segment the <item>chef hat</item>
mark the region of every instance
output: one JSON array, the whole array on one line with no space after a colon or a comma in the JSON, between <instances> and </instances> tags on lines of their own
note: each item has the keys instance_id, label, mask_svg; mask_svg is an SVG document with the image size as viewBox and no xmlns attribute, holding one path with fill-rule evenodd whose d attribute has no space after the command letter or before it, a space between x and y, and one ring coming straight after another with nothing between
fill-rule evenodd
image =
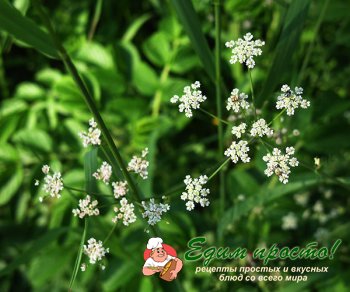
<instances>
[{"instance_id":1,"label":"chef hat","mask_svg":"<svg viewBox=\"0 0 350 292\"><path fill-rule=\"evenodd\" d=\"M150 238L147 245L147 249L152 249L152 250L163 246L162 245L163 240L161 238L157 237L153 238Z\"/></svg>"}]
</instances>

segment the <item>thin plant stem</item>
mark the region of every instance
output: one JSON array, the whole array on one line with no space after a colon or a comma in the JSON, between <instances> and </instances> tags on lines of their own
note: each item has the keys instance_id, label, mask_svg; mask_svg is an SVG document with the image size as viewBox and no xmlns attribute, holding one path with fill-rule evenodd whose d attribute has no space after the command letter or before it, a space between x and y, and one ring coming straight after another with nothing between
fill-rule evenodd
<instances>
[{"instance_id":1,"label":"thin plant stem","mask_svg":"<svg viewBox=\"0 0 350 292\"><path fill-rule=\"evenodd\" d=\"M218 129L221 122L222 123L229 125L230 123L226 121L211 113L201 108L199 108L199 110L211 117L219 121L218 125Z\"/></svg>"},{"instance_id":2,"label":"thin plant stem","mask_svg":"<svg viewBox=\"0 0 350 292\"><path fill-rule=\"evenodd\" d=\"M223 133L222 116L222 110L221 75L221 17L220 13L221 5L221 0L214 0L215 20L215 76L216 98L216 104L218 120L218 149L219 151L218 156L220 160L223 156L223 152L224 144L223 146L224 137ZM225 204L225 178L224 171L220 172L219 181L220 206L219 210L221 215L224 212Z\"/></svg>"},{"instance_id":3,"label":"thin plant stem","mask_svg":"<svg viewBox=\"0 0 350 292\"><path fill-rule=\"evenodd\" d=\"M255 98L254 89L252 76L251 71L251 69L248 69L249 73L250 84L252 97L253 110L254 110L255 119L257 119L256 107L255 102Z\"/></svg>"},{"instance_id":4,"label":"thin plant stem","mask_svg":"<svg viewBox=\"0 0 350 292\"><path fill-rule=\"evenodd\" d=\"M83 248L86 237L88 225L88 220L86 217L84 220L84 229L80 244L79 249L79 251L76 259L75 264L72 275L69 285L69 290L67 291L72 291L72 288L75 281L76 277L78 273L79 267L81 261L83 250Z\"/></svg>"},{"instance_id":5,"label":"thin plant stem","mask_svg":"<svg viewBox=\"0 0 350 292\"><path fill-rule=\"evenodd\" d=\"M72 187L65 185L64 184L64 188L65 188L72 191L83 193L88 193L95 196L112 197L112 195L103 194L92 192L88 192L85 190L73 187Z\"/></svg>"},{"instance_id":6,"label":"thin plant stem","mask_svg":"<svg viewBox=\"0 0 350 292\"><path fill-rule=\"evenodd\" d=\"M286 108L285 108L277 114L267 125L268 126L270 126L273 122L274 121L280 117L286 110Z\"/></svg>"},{"instance_id":7,"label":"thin plant stem","mask_svg":"<svg viewBox=\"0 0 350 292\"><path fill-rule=\"evenodd\" d=\"M88 39L90 42L93 38L99 21L101 16L101 12L102 8L103 0L97 0L96 4L92 21L90 29L88 35Z\"/></svg>"},{"instance_id":8,"label":"thin plant stem","mask_svg":"<svg viewBox=\"0 0 350 292\"><path fill-rule=\"evenodd\" d=\"M114 223L113 226L108 234L105 239L104 238L103 244L107 244L106 243L109 239L115 230L117 226L117 223Z\"/></svg>"},{"instance_id":9,"label":"thin plant stem","mask_svg":"<svg viewBox=\"0 0 350 292\"><path fill-rule=\"evenodd\" d=\"M230 160L230 158L227 158L213 173L209 176L208 181L212 179Z\"/></svg>"},{"instance_id":10,"label":"thin plant stem","mask_svg":"<svg viewBox=\"0 0 350 292\"><path fill-rule=\"evenodd\" d=\"M162 100L163 88L164 83L165 83L169 76L171 65L177 53L179 42L176 38L173 43L171 56L167 62L164 66L160 76L160 85L158 89L156 91L153 99L152 110L152 116L158 117L160 109Z\"/></svg>"}]
</instances>

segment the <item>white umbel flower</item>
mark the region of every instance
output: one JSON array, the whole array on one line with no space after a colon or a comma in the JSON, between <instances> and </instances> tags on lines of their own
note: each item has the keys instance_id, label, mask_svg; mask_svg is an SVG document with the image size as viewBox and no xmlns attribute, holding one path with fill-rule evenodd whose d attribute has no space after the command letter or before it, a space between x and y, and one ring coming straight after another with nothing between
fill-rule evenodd
<instances>
[{"instance_id":1,"label":"white umbel flower","mask_svg":"<svg viewBox=\"0 0 350 292\"><path fill-rule=\"evenodd\" d=\"M128 191L127 181L121 181L119 182L113 182L112 184L114 197L117 199L119 199L121 197L125 196Z\"/></svg>"},{"instance_id":2,"label":"white umbel flower","mask_svg":"<svg viewBox=\"0 0 350 292\"><path fill-rule=\"evenodd\" d=\"M148 170L149 162L145 159L143 159L147 156L148 152L148 148L145 148L142 152L142 153L141 157L134 155L131 160L128 164L128 166L127 170L130 171L135 172L135 173L140 175L142 179L147 179L148 175Z\"/></svg>"},{"instance_id":3,"label":"white umbel flower","mask_svg":"<svg viewBox=\"0 0 350 292\"><path fill-rule=\"evenodd\" d=\"M282 229L285 230L292 230L297 228L298 224L298 220L294 213L291 212L289 213L283 217L282 218Z\"/></svg>"},{"instance_id":4,"label":"white umbel flower","mask_svg":"<svg viewBox=\"0 0 350 292\"><path fill-rule=\"evenodd\" d=\"M286 109L287 115L292 116L290 115L294 115L295 109L299 108L300 107L304 109L308 108L310 105L310 101L307 100L302 98L303 90L303 88L299 87L295 87L295 88L294 92L288 85L282 85L281 90L282 94L277 97L277 101L276 106L277 109Z\"/></svg>"},{"instance_id":5,"label":"white umbel flower","mask_svg":"<svg viewBox=\"0 0 350 292\"><path fill-rule=\"evenodd\" d=\"M239 159L243 162L246 163L250 162L250 158L248 155L249 148L248 146L248 142L244 140L242 140L237 143L238 142L233 141L229 148L224 152L224 155L231 158L232 162L236 163L240 160Z\"/></svg>"},{"instance_id":6,"label":"white umbel flower","mask_svg":"<svg viewBox=\"0 0 350 292\"><path fill-rule=\"evenodd\" d=\"M89 258L89 260L90 264L94 264L99 261L100 261L105 257L106 253L109 253L109 248L107 248L107 249L103 247L102 241L98 241L98 243L95 238L90 238L87 243L89 244L85 245L84 246L84 254L86 254ZM86 270L86 265L85 268Z\"/></svg>"},{"instance_id":7,"label":"white umbel flower","mask_svg":"<svg viewBox=\"0 0 350 292\"><path fill-rule=\"evenodd\" d=\"M211 191L207 188L202 187L207 183L208 179L207 175L202 175L198 178L193 179L190 175L187 175L184 181L186 188L185 192L182 193L181 198L182 200L187 201L186 204L186 209L189 211L193 210L195 206L195 203L199 204L203 207L209 206L210 203L207 197L207 196L210 192Z\"/></svg>"},{"instance_id":8,"label":"white umbel flower","mask_svg":"<svg viewBox=\"0 0 350 292\"><path fill-rule=\"evenodd\" d=\"M273 135L273 131L268 125L264 119L259 119L258 121L254 122L250 131L250 135L256 137L256 136L263 137L264 135L270 137Z\"/></svg>"},{"instance_id":9,"label":"white umbel flower","mask_svg":"<svg viewBox=\"0 0 350 292\"><path fill-rule=\"evenodd\" d=\"M43 189L46 193L52 197L59 198L61 197L61 192L63 189L63 180L60 172L56 172L51 176L49 173L49 171L47 171L46 175L44 178L44 182Z\"/></svg>"},{"instance_id":10,"label":"white umbel flower","mask_svg":"<svg viewBox=\"0 0 350 292\"><path fill-rule=\"evenodd\" d=\"M148 224L150 225L154 225L160 221L163 214L164 213L165 213L170 209L170 205L168 204L159 203L155 203L153 198L152 197L148 203L143 201L141 202L143 207L145 211L146 212L142 213L143 218L148 218Z\"/></svg>"},{"instance_id":11,"label":"white umbel flower","mask_svg":"<svg viewBox=\"0 0 350 292\"><path fill-rule=\"evenodd\" d=\"M93 172L93 177L94 177L98 180L102 180L104 183L109 184L109 181L111 177L112 173L112 167L108 163L104 161L100 167L94 174Z\"/></svg>"},{"instance_id":12,"label":"white umbel flower","mask_svg":"<svg viewBox=\"0 0 350 292\"><path fill-rule=\"evenodd\" d=\"M261 55L262 53L261 47L265 45L265 42L260 40L253 40L253 36L250 32L243 36L243 39L239 38L238 40L234 41L233 40L226 42L225 46L232 49L232 53L229 63L233 64L237 62L244 64L249 68L254 68L255 64L253 57Z\"/></svg>"},{"instance_id":13,"label":"white umbel flower","mask_svg":"<svg viewBox=\"0 0 350 292\"><path fill-rule=\"evenodd\" d=\"M114 212L117 213L115 217L111 220L115 223L116 223L120 220L123 220L123 224L126 226L136 221L137 218L134 212L134 206L132 203L128 203L127 199L126 198L122 198L120 201L120 208L116 207L114 207Z\"/></svg>"},{"instance_id":14,"label":"white umbel flower","mask_svg":"<svg viewBox=\"0 0 350 292\"><path fill-rule=\"evenodd\" d=\"M78 217L82 219L86 216L98 216L99 214L99 210L95 207L98 205L98 201L97 200L91 201L91 198L88 194L85 199L80 199L79 202L79 208L71 210L73 211L74 216L80 216Z\"/></svg>"},{"instance_id":15,"label":"white umbel flower","mask_svg":"<svg viewBox=\"0 0 350 292\"><path fill-rule=\"evenodd\" d=\"M288 182L290 172L290 167L296 167L299 163L297 159L293 157L295 150L293 147L286 147L286 154L282 154L281 150L277 148L274 148L272 154L269 153L263 157L263 161L267 162L267 167L264 173L269 177L274 174L276 174L281 182L285 184Z\"/></svg>"},{"instance_id":16,"label":"white umbel flower","mask_svg":"<svg viewBox=\"0 0 350 292\"><path fill-rule=\"evenodd\" d=\"M45 175L49 173L50 169L51 168L47 165L43 165L42 170L42 171Z\"/></svg>"},{"instance_id":17,"label":"white umbel flower","mask_svg":"<svg viewBox=\"0 0 350 292\"><path fill-rule=\"evenodd\" d=\"M200 83L201 82L197 81L194 83L190 85L192 86L186 86L184 89L184 94L180 97L176 95L173 96L170 100L171 103L176 103L180 102L179 105L179 112L185 112L185 116L189 118L190 118L194 115L193 114L192 110L200 108L200 104L206 100L207 99L205 95L203 95L201 90L200 89Z\"/></svg>"},{"instance_id":18,"label":"white umbel flower","mask_svg":"<svg viewBox=\"0 0 350 292\"><path fill-rule=\"evenodd\" d=\"M241 109L247 110L249 108L249 104L246 100L248 97L248 95L242 92L240 94L239 89L236 88L231 91L231 95L230 96L227 100L226 108L228 111L232 109L235 113L238 113L240 110Z\"/></svg>"},{"instance_id":19,"label":"white umbel flower","mask_svg":"<svg viewBox=\"0 0 350 292\"><path fill-rule=\"evenodd\" d=\"M246 130L247 125L245 124L247 123L242 123L238 126L236 126L232 127L232 134L236 136L237 138L241 138L242 136L242 134L244 134Z\"/></svg>"},{"instance_id":20,"label":"white umbel flower","mask_svg":"<svg viewBox=\"0 0 350 292\"><path fill-rule=\"evenodd\" d=\"M90 145L99 145L101 144L100 135L101 137L101 132L99 128L97 128L97 124L92 117L89 121L89 124L90 126L87 133L83 131L78 134L81 139L82 139L83 147L87 147Z\"/></svg>"}]
</instances>

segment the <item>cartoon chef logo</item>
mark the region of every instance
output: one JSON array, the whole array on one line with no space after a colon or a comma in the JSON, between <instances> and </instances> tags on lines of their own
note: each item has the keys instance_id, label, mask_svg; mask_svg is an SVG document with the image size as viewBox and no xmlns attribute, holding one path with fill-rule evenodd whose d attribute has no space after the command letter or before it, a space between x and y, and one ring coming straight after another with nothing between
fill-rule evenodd
<instances>
[{"instance_id":1,"label":"cartoon chef logo","mask_svg":"<svg viewBox=\"0 0 350 292\"><path fill-rule=\"evenodd\" d=\"M145 276L149 276L154 274L159 273L160 278L166 281L171 281L177 278L177 274L182 268L183 264L181 260L177 258L177 254L174 248L167 244L163 244L163 240L158 237L154 238L150 238L147 245L147 249L144 251L144 255L145 263L143 267L142 271Z\"/></svg>"}]
</instances>

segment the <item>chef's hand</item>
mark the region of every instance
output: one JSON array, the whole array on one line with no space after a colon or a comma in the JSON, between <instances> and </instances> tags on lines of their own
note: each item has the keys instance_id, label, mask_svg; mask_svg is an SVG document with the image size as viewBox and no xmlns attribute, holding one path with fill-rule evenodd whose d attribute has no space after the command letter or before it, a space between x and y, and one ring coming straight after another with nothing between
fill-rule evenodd
<instances>
[{"instance_id":1,"label":"chef's hand","mask_svg":"<svg viewBox=\"0 0 350 292\"><path fill-rule=\"evenodd\" d=\"M170 279L176 279L177 277L177 272L174 270L170 272Z\"/></svg>"},{"instance_id":2,"label":"chef's hand","mask_svg":"<svg viewBox=\"0 0 350 292\"><path fill-rule=\"evenodd\" d=\"M162 272L163 271L163 267L158 267L156 271L158 272Z\"/></svg>"}]
</instances>

